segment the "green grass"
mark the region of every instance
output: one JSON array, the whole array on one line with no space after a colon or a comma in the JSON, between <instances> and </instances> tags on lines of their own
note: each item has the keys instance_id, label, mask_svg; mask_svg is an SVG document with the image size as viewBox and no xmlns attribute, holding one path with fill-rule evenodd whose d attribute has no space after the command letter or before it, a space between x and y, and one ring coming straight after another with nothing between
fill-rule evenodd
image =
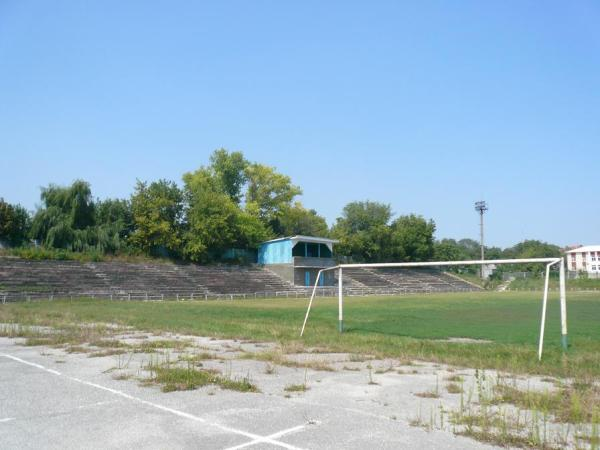
<instances>
[{"instance_id":1,"label":"green grass","mask_svg":"<svg viewBox=\"0 0 600 450\"><path fill-rule=\"evenodd\" d=\"M600 376L600 293L569 293L569 337L571 348L565 356L560 349L558 294L551 293L548 314L544 360L538 364L536 357L541 301L539 293L519 292L478 292L449 294L388 297L345 298L345 334L337 333L337 299L317 299L303 339L298 336L307 304L305 300L283 299L195 302L131 302L86 300L9 304L0 307L0 321L27 324L61 325L85 322L116 323L150 331L166 331L207 336L238 338L277 342L289 348L316 347L332 350L406 359L414 358L480 368L494 368L514 372L536 373L557 376ZM449 337L463 337L492 340L490 344L461 344L442 341Z\"/></svg>"},{"instance_id":2,"label":"green grass","mask_svg":"<svg viewBox=\"0 0 600 450\"><path fill-rule=\"evenodd\" d=\"M509 289L521 289L528 290L533 289L542 290L544 285L544 280L541 276L536 278L521 278L513 280L510 284ZM567 280L567 289L584 290L598 290L600 293L600 279L596 279L578 278L579 279ZM559 285L557 277L551 277L549 281L549 287L554 290L558 289Z\"/></svg>"},{"instance_id":3,"label":"green grass","mask_svg":"<svg viewBox=\"0 0 600 450\"><path fill-rule=\"evenodd\" d=\"M163 392L168 392L184 390L192 390L209 385L217 385L224 389L233 390L241 392L259 392L257 387L247 379L236 379L226 378L219 375L214 371L194 368L190 366L186 367L175 367L168 366L164 367L156 367L151 369L153 375L149 381L162 385Z\"/></svg>"}]
</instances>

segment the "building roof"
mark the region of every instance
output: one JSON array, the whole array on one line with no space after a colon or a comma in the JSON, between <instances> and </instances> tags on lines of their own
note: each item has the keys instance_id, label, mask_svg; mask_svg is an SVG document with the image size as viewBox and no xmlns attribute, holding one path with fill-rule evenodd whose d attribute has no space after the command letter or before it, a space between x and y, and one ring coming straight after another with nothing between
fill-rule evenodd
<instances>
[{"instance_id":1,"label":"building roof","mask_svg":"<svg viewBox=\"0 0 600 450\"><path fill-rule=\"evenodd\" d=\"M290 240L294 242L294 243L299 242L307 242L316 243L331 244L338 243L338 240L320 237L309 236L299 235L294 235L296 236L291 236L279 238L263 242L263 244L281 241Z\"/></svg>"},{"instance_id":2,"label":"building roof","mask_svg":"<svg viewBox=\"0 0 600 450\"><path fill-rule=\"evenodd\" d=\"M592 252L600 252L600 245L587 245L589 246L584 246L572 249L566 252L567 253L571 253Z\"/></svg>"}]
</instances>

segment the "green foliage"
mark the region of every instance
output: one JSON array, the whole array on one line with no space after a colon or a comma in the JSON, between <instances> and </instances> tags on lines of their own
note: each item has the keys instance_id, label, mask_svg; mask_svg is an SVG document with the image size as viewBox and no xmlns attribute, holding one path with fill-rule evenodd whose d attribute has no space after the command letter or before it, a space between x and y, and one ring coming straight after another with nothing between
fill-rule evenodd
<instances>
[{"instance_id":1,"label":"green foliage","mask_svg":"<svg viewBox=\"0 0 600 450\"><path fill-rule=\"evenodd\" d=\"M157 256L183 257L193 261L209 262L220 259L226 254L251 254L262 241L277 237L295 235L331 236L340 240L335 253L357 262L448 260L480 260L479 242L471 239L434 241L435 222L413 214L398 217L393 222L390 205L372 201L359 201L348 203L330 231L324 218L294 199L303 192L287 176L277 172L273 167L246 160L242 152L233 152L220 148L212 153L208 165L183 175L184 188L180 189L173 181L138 182L130 200L115 199L93 200L90 184L78 179L69 186L49 185L41 190L42 205L31 219L22 206L9 204L0 199L0 241L13 247L26 245L28 238L34 238L45 250L58 249L93 254L143 254ZM558 246L528 239L506 250L486 247L486 259L560 256ZM530 265L525 270L538 273L542 266ZM451 269L461 272L478 270L472 267ZM498 270L524 270L520 267L503 267Z\"/></svg>"},{"instance_id":2,"label":"green foliage","mask_svg":"<svg viewBox=\"0 0 600 450\"><path fill-rule=\"evenodd\" d=\"M285 207L274 224L274 230L276 235L283 236L301 235L326 237L330 233L325 219L321 216L313 209L305 209L300 202L296 202L293 206Z\"/></svg>"},{"instance_id":3,"label":"green foliage","mask_svg":"<svg viewBox=\"0 0 600 450\"><path fill-rule=\"evenodd\" d=\"M470 259L470 257L462 246L461 246L453 239L443 239L434 243L434 256L435 260L440 261L454 261L465 260Z\"/></svg>"},{"instance_id":4,"label":"green foliage","mask_svg":"<svg viewBox=\"0 0 600 450\"><path fill-rule=\"evenodd\" d=\"M10 251L10 254L24 259L35 260L74 260L83 262L98 261L103 260L103 254L94 250L89 250L85 252L68 250L39 247L23 247L19 248L15 248Z\"/></svg>"},{"instance_id":5,"label":"green foliage","mask_svg":"<svg viewBox=\"0 0 600 450\"><path fill-rule=\"evenodd\" d=\"M342 214L337 220L332 230L332 235L340 241L338 245L338 254L349 256L353 261L366 262L386 261L390 246L390 230L388 224L391 218L391 209L389 205L376 202L365 201L363 202L351 202L344 207Z\"/></svg>"},{"instance_id":6,"label":"green foliage","mask_svg":"<svg viewBox=\"0 0 600 450\"><path fill-rule=\"evenodd\" d=\"M63 248L69 248L73 241L74 230L81 230L94 224L94 206L91 191L89 184L78 179L71 186L65 187L51 185L41 190L41 198L43 205L34 216L31 229L32 237L36 239L46 247Z\"/></svg>"},{"instance_id":7,"label":"green foliage","mask_svg":"<svg viewBox=\"0 0 600 450\"><path fill-rule=\"evenodd\" d=\"M133 218L130 201L122 199L107 199L105 200L96 202L96 223L99 225L114 225L119 231L119 235L122 237L126 237L133 229Z\"/></svg>"},{"instance_id":8,"label":"green foliage","mask_svg":"<svg viewBox=\"0 0 600 450\"><path fill-rule=\"evenodd\" d=\"M194 261L205 261L217 258L228 248L254 248L269 236L266 228L256 215L241 209L224 189L217 173L209 168L202 167L195 172L185 174L183 178L185 195L188 204L187 215L187 229L185 235L184 255Z\"/></svg>"},{"instance_id":9,"label":"green foliage","mask_svg":"<svg viewBox=\"0 0 600 450\"><path fill-rule=\"evenodd\" d=\"M387 225L391 219L392 215L390 205L371 201L359 201L349 203L343 208L342 217L338 218L336 226L340 228L347 234L357 233L363 231L368 231L379 226Z\"/></svg>"},{"instance_id":10,"label":"green foliage","mask_svg":"<svg viewBox=\"0 0 600 450\"><path fill-rule=\"evenodd\" d=\"M519 243L512 247L505 250L504 255L505 258L531 258L554 257L561 257L561 252L558 246L537 240L526 240Z\"/></svg>"},{"instance_id":11,"label":"green foliage","mask_svg":"<svg viewBox=\"0 0 600 450\"><path fill-rule=\"evenodd\" d=\"M25 209L19 205L11 205L0 198L0 242L12 246L19 246L26 242L30 226L30 220L29 215Z\"/></svg>"},{"instance_id":12,"label":"green foliage","mask_svg":"<svg viewBox=\"0 0 600 450\"><path fill-rule=\"evenodd\" d=\"M41 199L46 208L54 208L61 221L70 228L75 229L82 229L94 225L94 204L89 183L82 180L75 180L70 187L62 187L54 185L50 185L46 188L42 188Z\"/></svg>"},{"instance_id":13,"label":"green foliage","mask_svg":"<svg viewBox=\"0 0 600 450\"><path fill-rule=\"evenodd\" d=\"M211 167L214 172L219 189L221 191L228 195L235 204L239 204L241 197L243 188L247 180L246 169L249 164L241 152L233 152L229 153L226 149L221 148L213 152L210 158Z\"/></svg>"},{"instance_id":14,"label":"green foliage","mask_svg":"<svg viewBox=\"0 0 600 450\"><path fill-rule=\"evenodd\" d=\"M338 218L336 223L332 230L332 235L340 240L338 247L338 253L350 256L352 260L368 262L393 261L418 261L429 260L434 252L433 234L435 230L434 222L415 215L402 216L390 223L392 213L389 205L368 201L363 202L352 202L344 208L342 217Z\"/></svg>"},{"instance_id":15,"label":"green foliage","mask_svg":"<svg viewBox=\"0 0 600 450\"><path fill-rule=\"evenodd\" d=\"M426 221L423 217L414 215L409 215L400 217L393 222L391 226L391 236L392 256L393 260L402 261L430 261L434 253L434 242L433 235L435 231L435 224L432 220Z\"/></svg>"},{"instance_id":16,"label":"green foliage","mask_svg":"<svg viewBox=\"0 0 600 450\"><path fill-rule=\"evenodd\" d=\"M31 228L31 236L46 248L64 249L69 251L88 252L113 253L123 248L125 232L122 225L107 218L99 221L96 216L97 212L89 184L81 180L77 180L71 186L65 187L53 185L42 188L41 197L43 204L34 216Z\"/></svg>"},{"instance_id":17,"label":"green foliage","mask_svg":"<svg viewBox=\"0 0 600 450\"><path fill-rule=\"evenodd\" d=\"M276 172L274 168L264 165L256 163L251 163L246 169L246 175L248 179L248 186L246 194L246 205L252 210L257 212L260 219L266 224L272 226L280 217L289 206L296 196L301 195L302 191L300 188L292 184L290 177Z\"/></svg>"},{"instance_id":18,"label":"green foliage","mask_svg":"<svg viewBox=\"0 0 600 450\"><path fill-rule=\"evenodd\" d=\"M129 237L129 241L138 248L152 255L176 255L180 252L182 240L183 200L183 193L173 181L161 180L148 184L138 180L134 193L131 198L131 206L134 225L134 230Z\"/></svg>"}]
</instances>

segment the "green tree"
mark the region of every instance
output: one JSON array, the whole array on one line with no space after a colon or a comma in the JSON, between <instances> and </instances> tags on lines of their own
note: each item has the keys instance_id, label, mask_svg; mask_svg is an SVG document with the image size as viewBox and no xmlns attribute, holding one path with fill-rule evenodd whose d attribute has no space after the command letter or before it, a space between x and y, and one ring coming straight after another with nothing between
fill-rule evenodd
<instances>
[{"instance_id":1,"label":"green tree","mask_svg":"<svg viewBox=\"0 0 600 450\"><path fill-rule=\"evenodd\" d=\"M431 260L434 254L434 241L435 223L431 220L427 221L423 217L412 214L397 218L391 225L391 256L394 261L403 261L412 262L427 261Z\"/></svg>"},{"instance_id":2,"label":"green tree","mask_svg":"<svg viewBox=\"0 0 600 450\"><path fill-rule=\"evenodd\" d=\"M0 242L12 246L18 246L23 244L27 241L27 237L30 226L30 218L28 213L21 205L12 205L4 201L4 199L0 198Z\"/></svg>"},{"instance_id":3,"label":"green tree","mask_svg":"<svg viewBox=\"0 0 600 450\"><path fill-rule=\"evenodd\" d=\"M305 209L300 202L296 202L293 206L283 208L278 218L274 227L274 231L276 235L282 236L303 235L324 237L328 236L329 232L327 224L324 218L318 215L314 209Z\"/></svg>"},{"instance_id":4,"label":"green tree","mask_svg":"<svg viewBox=\"0 0 600 450\"><path fill-rule=\"evenodd\" d=\"M187 212L187 229L185 236L184 255L194 261L207 261L219 258L224 251L230 248L255 248L261 240L265 240L268 236L267 229L257 216L241 209L235 202L228 193L223 191L220 177L210 168L203 167L192 173L187 173L183 176L185 197L188 205Z\"/></svg>"},{"instance_id":5,"label":"green tree","mask_svg":"<svg viewBox=\"0 0 600 450\"><path fill-rule=\"evenodd\" d=\"M504 258L533 258L556 257L561 257L561 251L558 246L537 240L526 240L504 250Z\"/></svg>"},{"instance_id":6,"label":"green tree","mask_svg":"<svg viewBox=\"0 0 600 450\"><path fill-rule=\"evenodd\" d=\"M89 183L82 180L76 180L70 187L64 187L51 185L46 188L42 188L41 197L42 201L47 208L58 208L62 216L65 216L66 222L72 229L82 229L94 225L94 215L95 207L92 196L91 188Z\"/></svg>"},{"instance_id":7,"label":"green tree","mask_svg":"<svg viewBox=\"0 0 600 450\"><path fill-rule=\"evenodd\" d=\"M477 260L481 259L481 255L480 244L479 242L469 238L465 238L458 241L458 243L463 249L466 259L471 260Z\"/></svg>"},{"instance_id":8,"label":"green tree","mask_svg":"<svg viewBox=\"0 0 600 450\"><path fill-rule=\"evenodd\" d=\"M247 181L246 169L249 163L244 157L242 152L230 152L222 148L214 151L210 158L210 167L214 173L219 190L227 194L235 204L239 204L242 196L242 191Z\"/></svg>"},{"instance_id":9,"label":"green tree","mask_svg":"<svg viewBox=\"0 0 600 450\"><path fill-rule=\"evenodd\" d=\"M36 213L33 218L31 230L32 237L38 240L43 246L54 248L61 248L73 250L82 250L91 247L95 247L97 239L92 238L90 233L84 230L95 225L95 208L89 183L82 180L77 180L67 187L52 185L42 189L41 194L42 206Z\"/></svg>"},{"instance_id":10,"label":"green tree","mask_svg":"<svg viewBox=\"0 0 600 450\"><path fill-rule=\"evenodd\" d=\"M390 205L369 201L347 203L342 212L342 216L338 218L332 229L332 235L340 241L337 247L337 253L348 257L352 260L360 262L370 262L385 261L390 255L391 234L389 224L392 215Z\"/></svg>"},{"instance_id":11,"label":"green tree","mask_svg":"<svg viewBox=\"0 0 600 450\"><path fill-rule=\"evenodd\" d=\"M560 257L562 252L558 246L537 240L526 240L504 250L503 255L504 258L516 258L518 259L531 258ZM526 264L503 266L502 270L509 272L510 271L523 271L539 273L543 271L543 264L533 264Z\"/></svg>"},{"instance_id":12,"label":"green tree","mask_svg":"<svg viewBox=\"0 0 600 450\"><path fill-rule=\"evenodd\" d=\"M127 249L127 239L134 229L134 221L130 201L123 199L96 200L96 216L97 232L100 242L105 242L110 243L102 249L105 252L112 252Z\"/></svg>"},{"instance_id":13,"label":"green tree","mask_svg":"<svg viewBox=\"0 0 600 450\"><path fill-rule=\"evenodd\" d=\"M345 206L342 213L342 217L337 219L336 226L342 228L348 233L353 233L361 231L365 231L377 226L388 225L392 215L391 209L390 205L371 201L357 201L349 203Z\"/></svg>"},{"instance_id":14,"label":"green tree","mask_svg":"<svg viewBox=\"0 0 600 450\"><path fill-rule=\"evenodd\" d=\"M246 193L246 204L250 211L256 211L259 217L265 225L273 227L285 209L290 207L294 198L302 193L301 189L291 183L290 177L277 173L273 167L266 166L261 164L254 163L248 165L245 172L248 180L248 187Z\"/></svg>"},{"instance_id":15,"label":"green tree","mask_svg":"<svg viewBox=\"0 0 600 450\"><path fill-rule=\"evenodd\" d=\"M96 203L96 223L99 225L113 226L117 228L121 237L125 237L133 231L133 216L130 201L123 199L107 199L105 200L98 200Z\"/></svg>"},{"instance_id":16,"label":"green tree","mask_svg":"<svg viewBox=\"0 0 600 450\"><path fill-rule=\"evenodd\" d=\"M464 247L460 246L454 239L443 239L434 243L434 259L437 261L453 261L464 260L468 259Z\"/></svg>"},{"instance_id":17,"label":"green tree","mask_svg":"<svg viewBox=\"0 0 600 450\"><path fill-rule=\"evenodd\" d=\"M131 199L131 207L134 225L134 230L128 238L132 245L152 255L177 255L181 249L181 242L183 211L183 194L174 182L162 179L149 184L145 182L138 181Z\"/></svg>"}]
</instances>

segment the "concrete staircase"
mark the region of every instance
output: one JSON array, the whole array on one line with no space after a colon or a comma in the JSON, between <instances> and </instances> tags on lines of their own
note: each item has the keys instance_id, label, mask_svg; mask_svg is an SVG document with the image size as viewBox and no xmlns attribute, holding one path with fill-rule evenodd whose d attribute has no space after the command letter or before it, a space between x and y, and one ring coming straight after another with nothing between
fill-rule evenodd
<instances>
[{"instance_id":1,"label":"concrete staircase","mask_svg":"<svg viewBox=\"0 0 600 450\"><path fill-rule=\"evenodd\" d=\"M187 295L193 293L198 296L207 295L229 295L284 292L296 292L298 289L275 274L258 266L246 266L178 264L156 262L132 263L118 261L85 263L73 261L57 261L53 260L39 261L0 256L0 293L28 293L32 295L63 294L111 294L119 296L144 293L164 296Z\"/></svg>"},{"instance_id":2,"label":"concrete staircase","mask_svg":"<svg viewBox=\"0 0 600 450\"><path fill-rule=\"evenodd\" d=\"M354 268L343 270L346 289L351 293L366 293L370 290L375 293L446 292L477 291L483 289L475 285L437 270L431 269L409 269L379 268Z\"/></svg>"}]
</instances>

